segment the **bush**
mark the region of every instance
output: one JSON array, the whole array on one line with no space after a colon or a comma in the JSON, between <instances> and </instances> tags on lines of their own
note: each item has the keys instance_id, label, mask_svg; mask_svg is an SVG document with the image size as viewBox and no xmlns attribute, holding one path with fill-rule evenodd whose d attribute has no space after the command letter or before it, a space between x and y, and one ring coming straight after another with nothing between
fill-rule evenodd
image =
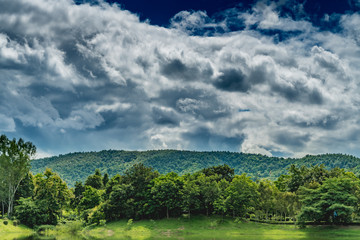
<instances>
[{"instance_id":1,"label":"bush","mask_svg":"<svg viewBox=\"0 0 360 240\"><path fill-rule=\"evenodd\" d=\"M129 231L130 230L131 230L133 223L133 219L129 219L125 228L125 230Z\"/></svg>"},{"instance_id":2,"label":"bush","mask_svg":"<svg viewBox=\"0 0 360 240\"><path fill-rule=\"evenodd\" d=\"M18 204L19 205L15 206L17 219L22 223L32 228L32 227L47 224L51 224L56 225L57 223L57 217L53 214L49 213L44 207L43 205L39 204L38 204L30 198L21 198L18 200Z\"/></svg>"},{"instance_id":3,"label":"bush","mask_svg":"<svg viewBox=\"0 0 360 240\"><path fill-rule=\"evenodd\" d=\"M90 224L95 224L99 225L104 224L104 220L106 223L105 216L105 215L102 208L102 203L101 205L96 207L92 209L91 210L88 216L87 222Z\"/></svg>"},{"instance_id":4,"label":"bush","mask_svg":"<svg viewBox=\"0 0 360 240\"><path fill-rule=\"evenodd\" d=\"M39 225L41 226L37 227L36 232L40 234L46 234L46 232L50 230L54 230L55 228L55 226L53 225Z\"/></svg>"},{"instance_id":5,"label":"bush","mask_svg":"<svg viewBox=\"0 0 360 240\"><path fill-rule=\"evenodd\" d=\"M3 223L4 225L8 225L8 220L4 220Z\"/></svg>"},{"instance_id":6,"label":"bush","mask_svg":"<svg viewBox=\"0 0 360 240\"><path fill-rule=\"evenodd\" d=\"M14 220L13 223L14 226L18 226L20 223L20 221L18 220Z\"/></svg>"},{"instance_id":7,"label":"bush","mask_svg":"<svg viewBox=\"0 0 360 240\"><path fill-rule=\"evenodd\" d=\"M72 233L70 234L74 235L78 232L82 230L84 223L81 221L69 221L62 224L58 224L60 225L56 226L56 231L60 233Z\"/></svg>"}]
</instances>

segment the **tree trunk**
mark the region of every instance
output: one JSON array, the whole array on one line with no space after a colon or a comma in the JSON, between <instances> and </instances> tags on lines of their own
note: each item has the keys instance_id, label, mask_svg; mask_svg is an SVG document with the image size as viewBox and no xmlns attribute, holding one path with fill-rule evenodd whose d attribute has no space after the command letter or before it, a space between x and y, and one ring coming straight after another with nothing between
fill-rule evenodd
<instances>
[{"instance_id":1,"label":"tree trunk","mask_svg":"<svg viewBox=\"0 0 360 240\"><path fill-rule=\"evenodd\" d=\"M2 201L2 217L4 217L4 201Z\"/></svg>"},{"instance_id":2,"label":"tree trunk","mask_svg":"<svg viewBox=\"0 0 360 240\"><path fill-rule=\"evenodd\" d=\"M266 222L268 219L268 210L266 210Z\"/></svg>"},{"instance_id":3,"label":"tree trunk","mask_svg":"<svg viewBox=\"0 0 360 240\"><path fill-rule=\"evenodd\" d=\"M22 177L17 184L16 182L12 187L10 183L9 186L9 195L8 199L9 197L8 208L8 216L10 217L12 216L14 203L15 194L22 180Z\"/></svg>"},{"instance_id":4,"label":"tree trunk","mask_svg":"<svg viewBox=\"0 0 360 240\"><path fill-rule=\"evenodd\" d=\"M206 209L206 214L208 217L209 213L207 212L209 212L207 207Z\"/></svg>"},{"instance_id":5,"label":"tree trunk","mask_svg":"<svg viewBox=\"0 0 360 240\"><path fill-rule=\"evenodd\" d=\"M11 191L11 187L9 183L9 189L8 204L8 216L11 217L12 213L12 199L11 194L12 196Z\"/></svg>"},{"instance_id":6,"label":"tree trunk","mask_svg":"<svg viewBox=\"0 0 360 240\"><path fill-rule=\"evenodd\" d=\"M166 208L167 212L167 219L169 219L169 211L168 207Z\"/></svg>"}]
</instances>

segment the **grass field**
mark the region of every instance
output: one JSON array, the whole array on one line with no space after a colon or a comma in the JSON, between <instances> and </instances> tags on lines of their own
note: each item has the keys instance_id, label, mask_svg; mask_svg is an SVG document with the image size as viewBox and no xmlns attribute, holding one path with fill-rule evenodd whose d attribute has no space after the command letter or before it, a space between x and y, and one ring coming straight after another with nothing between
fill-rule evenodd
<instances>
[{"instance_id":1,"label":"grass field","mask_svg":"<svg viewBox=\"0 0 360 240\"><path fill-rule=\"evenodd\" d=\"M4 220L2 219L0 219L0 239L3 240L9 240L21 238L31 235L33 232L32 230L22 225L18 226L14 226L12 221L8 220L8 224L6 225L4 224Z\"/></svg>"},{"instance_id":2,"label":"grass field","mask_svg":"<svg viewBox=\"0 0 360 240\"><path fill-rule=\"evenodd\" d=\"M105 240L134 239L144 240L149 239L187 239L191 240L210 239L214 240L221 239L236 239L259 240L283 240L287 239L318 240L351 240L360 239L360 226L338 226L334 227L328 226L309 226L305 229L300 229L294 225L276 225L260 223L235 221L231 218L225 218L224 220L220 217L214 216L210 217L202 216L195 216L190 219L186 218L135 221L130 224L125 220L108 223L104 226L100 226L90 229L86 229L82 231L83 238L79 235L69 235L66 231L57 233L56 240L107 239ZM33 232L32 230L23 226L14 226L10 220L7 226L3 224L3 220L0 219L0 240L27 239ZM32 240L38 238L28 238Z\"/></svg>"},{"instance_id":3,"label":"grass field","mask_svg":"<svg viewBox=\"0 0 360 240\"><path fill-rule=\"evenodd\" d=\"M121 221L109 223L104 226L95 228L84 233L86 236L98 239L106 239L110 240L119 239L208 239L231 239L266 240L299 239L328 240L326 239L341 240L348 240L360 239L360 227L356 226L340 227L318 226L316 227L312 226L305 229L300 229L296 226L292 225L274 225L261 223L247 222L238 222L231 218L226 218L222 221L222 217L213 217L197 216L190 219L182 218L178 219L148 220L138 221L134 222L129 226L126 221Z\"/></svg>"}]
</instances>

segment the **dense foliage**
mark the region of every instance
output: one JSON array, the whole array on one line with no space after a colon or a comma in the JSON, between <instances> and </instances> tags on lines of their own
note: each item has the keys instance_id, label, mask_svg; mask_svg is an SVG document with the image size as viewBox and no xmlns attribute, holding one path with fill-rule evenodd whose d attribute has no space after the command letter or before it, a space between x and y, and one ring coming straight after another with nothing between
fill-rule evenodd
<instances>
[{"instance_id":1,"label":"dense foliage","mask_svg":"<svg viewBox=\"0 0 360 240\"><path fill-rule=\"evenodd\" d=\"M309 155L299 159L287 158L270 157L258 154L251 154L228 152L200 152L169 150L147 151L121 151L109 150L107 151L93 152L73 153L47 158L35 160L31 162L32 167L31 171L35 174L44 172L47 167L52 169L56 172L67 182L69 186L73 187L77 181L84 182L90 174L94 173L95 169L99 169L101 173L108 173L110 177L118 174L122 174L133 165L138 163L142 163L153 168L162 174L174 172L180 175L197 172L202 169L225 164L234 169L234 174L239 175L246 172L253 180L266 178L271 180L275 180L282 174L286 174L291 165L308 167L323 164L328 169L337 167L353 172L357 175L360 174L360 159L353 156L340 154L328 154L313 156Z\"/></svg>"},{"instance_id":2,"label":"dense foliage","mask_svg":"<svg viewBox=\"0 0 360 240\"><path fill-rule=\"evenodd\" d=\"M63 180L48 168L45 173L30 177L28 183L34 185L25 189L33 189L33 195L26 198L20 197L15 208L17 219L31 227L42 224L57 224L59 220L69 218L69 212L72 218L80 218L88 224L101 224L105 222L123 219L154 219L184 216L190 217L195 214L231 216L237 218L249 218L260 221L293 221L300 224L311 223L342 224L357 221L359 215L360 193L359 179L351 172L347 172L339 168L328 170L322 165L317 165L310 168L291 166L288 174L282 175L274 182L264 179L255 181L245 174L237 175L233 173L233 169L226 165L206 168L192 174L179 175L173 172L162 174L140 163L132 166L122 175L118 174L109 179L106 174L102 175L98 169L86 179L85 183L77 182L74 189L69 189Z\"/></svg>"}]
</instances>

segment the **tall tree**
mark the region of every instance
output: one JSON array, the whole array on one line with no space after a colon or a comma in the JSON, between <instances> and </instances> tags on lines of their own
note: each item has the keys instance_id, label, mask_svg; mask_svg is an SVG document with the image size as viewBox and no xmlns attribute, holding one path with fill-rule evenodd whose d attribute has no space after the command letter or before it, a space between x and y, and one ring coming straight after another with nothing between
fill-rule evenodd
<instances>
[{"instance_id":1,"label":"tall tree","mask_svg":"<svg viewBox=\"0 0 360 240\"><path fill-rule=\"evenodd\" d=\"M6 191L3 192L3 198L7 197L8 215L11 216L13 211L15 195L18 189L21 182L29 171L30 167L30 159L36 152L36 147L30 142L24 142L24 140L20 138L18 141L16 139L10 140L4 135L0 135L0 182L6 187Z\"/></svg>"},{"instance_id":2,"label":"tall tree","mask_svg":"<svg viewBox=\"0 0 360 240\"><path fill-rule=\"evenodd\" d=\"M195 180L194 180L189 177L185 177L185 180L183 188L181 192L182 194L183 206L184 210L188 212L189 217L190 219L191 211L198 208L200 204L199 195L200 197L200 190Z\"/></svg>"},{"instance_id":3,"label":"tall tree","mask_svg":"<svg viewBox=\"0 0 360 240\"><path fill-rule=\"evenodd\" d=\"M62 209L70 204L70 200L73 196L72 192L68 189L67 184L61 179L59 175L51 171L51 169L46 169L44 174L37 174L35 177L35 190L34 199L37 206L41 206L46 211L47 215L47 220L44 224L57 224L57 218L61 216Z\"/></svg>"},{"instance_id":4,"label":"tall tree","mask_svg":"<svg viewBox=\"0 0 360 240\"><path fill-rule=\"evenodd\" d=\"M247 174L243 174L239 176L235 176L228 188L227 187L228 199L227 203L228 205L228 209L233 211L233 216L246 217L247 213L254 210L255 205L258 200L259 193L258 193L256 184L250 178L245 175Z\"/></svg>"},{"instance_id":5,"label":"tall tree","mask_svg":"<svg viewBox=\"0 0 360 240\"><path fill-rule=\"evenodd\" d=\"M85 182L86 187L87 186L90 186L96 189L102 189L104 187L103 180L101 173L99 169L96 169L94 174L89 176L88 177Z\"/></svg>"},{"instance_id":6,"label":"tall tree","mask_svg":"<svg viewBox=\"0 0 360 240\"><path fill-rule=\"evenodd\" d=\"M150 196L150 192L152 180L159 176L159 173L151 168L146 166L141 163L134 165L126 171L123 178L123 182L132 186L132 190L129 194L130 198L134 198L134 206L136 215L135 218L141 218L147 215L149 211L149 207L148 200Z\"/></svg>"},{"instance_id":7,"label":"tall tree","mask_svg":"<svg viewBox=\"0 0 360 240\"><path fill-rule=\"evenodd\" d=\"M224 164L224 165L210 167L202 170L200 171L203 173L207 176L210 176L217 175L217 180L225 179L230 182L231 182L234 176L234 168L230 168L228 165Z\"/></svg>"},{"instance_id":8,"label":"tall tree","mask_svg":"<svg viewBox=\"0 0 360 240\"><path fill-rule=\"evenodd\" d=\"M260 209L265 215L266 220L268 220L269 213L274 207L275 200L274 195L274 194L276 187L268 180L261 180L258 185L259 199L257 207L260 208Z\"/></svg>"},{"instance_id":9,"label":"tall tree","mask_svg":"<svg viewBox=\"0 0 360 240\"><path fill-rule=\"evenodd\" d=\"M106 186L109 181L109 177L108 173L105 173L102 180L104 188L105 186L106 188Z\"/></svg>"},{"instance_id":10,"label":"tall tree","mask_svg":"<svg viewBox=\"0 0 360 240\"><path fill-rule=\"evenodd\" d=\"M100 204L101 200L101 196L100 195L99 190L96 189L90 186L85 186L85 191L83 192L83 196L79 203L79 209L83 211L84 210L90 209Z\"/></svg>"},{"instance_id":11,"label":"tall tree","mask_svg":"<svg viewBox=\"0 0 360 240\"><path fill-rule=\"evenodd\" d=\"M170 215L169 212L170 211L177 208L180 209L181 207L181 195L180 191L182 187L183 183L176 173L171 172L166 175L163 175L153 180L153 185L151 189L151 193L152 197L156 203L161 208L166 208L166 216L168 219Z\"/></svg>"},{"instance_id":12,"label":"tall tree","mask_svg":"<svg viewBox=\"0 0 360 240\"><path fill-rule=\"evenodd\" d=\"M198 178L200 194L201 194L206 211L206 215L208 216L209 215L209 211L211 212L214 208L213 204L220 194L220 190L218 184L216 180L219 179L217 174L209 176L206 176L203 174L198 177ZM219 178L222 179L226 179L224 178Z\"/></svg>"}]
</instances>

